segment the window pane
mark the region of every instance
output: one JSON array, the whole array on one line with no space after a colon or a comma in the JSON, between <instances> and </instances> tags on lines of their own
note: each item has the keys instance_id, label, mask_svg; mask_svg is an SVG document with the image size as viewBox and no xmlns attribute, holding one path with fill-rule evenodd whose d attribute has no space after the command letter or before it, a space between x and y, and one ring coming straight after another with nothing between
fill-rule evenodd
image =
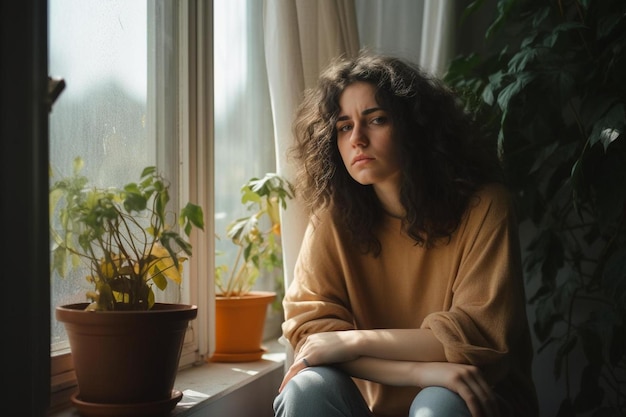
<instances>
[{"instance_id":1,"label":"window pane","mask_svg":"<svg viewBox=\"0 0 626 417\"><path fill-rule=\"evenodd\" d=\"M226 236L226 227L230 221L244 214L244 209L241 203L240 187L251 177L263 177L265 173L275 171L275 151L273 137L273 127L266 71L263 38L263 2L255 0L215 0L214 8L215 137L215 229L221 240L216 241L216 249L224 254L216 257L216 264L232 264L236 250ZM269 289L274 288L271 279L266 283L261 278L257 284Z\"/></svg>"},{"instance_id":2,"label":"window pane","mask_svg":"<svg viewBox=\"0 0 626 417\"><path fill-rule=\"evenodd\" d=\"M147 0L49 0L49 67L51 76L64 78L67 85L50 115L50 167L55 178L72 174L72 160L79 156L85 160L84 174L96 184L120 186L129 181L138 179L144 166L155 164L155 144L147 133ZM84 271L75 271L64 279L55 274L51 275L52 337L53 348L64 347L65 331L54 319L54 307L60 304L85 301L84 290L89 288ZM84 282L84 289L78 290L76 282Z\"/></svg>"}]
</instances>

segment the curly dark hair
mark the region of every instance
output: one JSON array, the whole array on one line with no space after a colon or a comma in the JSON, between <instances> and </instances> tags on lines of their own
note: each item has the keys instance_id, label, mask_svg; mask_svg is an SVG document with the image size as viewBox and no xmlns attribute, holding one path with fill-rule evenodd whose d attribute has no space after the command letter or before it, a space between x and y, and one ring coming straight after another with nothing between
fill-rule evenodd
<instances>
[{"instance_id":1,"label":"curly dark hair","mask_svg":"<svg viewBox=\"0 0 626 417\"><path fill-rule=\"evenodd\" d=\"M379 254L381 249L374 232L384 213L371 185L362 185L352 179L344 165L338 149L336 123L340 110L339 102L341 94L348 85L358 81L366 82L376 86L376 102L391 116L394 139L398 141L403 157L400 200L407 212L402 224L406 232L419 245L430 247L441 239L449 239L460 223L473 194L484 184L501 180L501 171L494 144L478 135L472 119L456 95L439 80L427 74L416 65L396 57L375 55L363 51L354 59L341 58L335 61L321 74L316 89L307 90L297 111L293 126L295 144L289 151L289 156L295 159L297 170L295 185L299 196L312 215L325 206L331 206L334 214L347 228L355 244L365 253Z\"/></svg>"}]
</instances>

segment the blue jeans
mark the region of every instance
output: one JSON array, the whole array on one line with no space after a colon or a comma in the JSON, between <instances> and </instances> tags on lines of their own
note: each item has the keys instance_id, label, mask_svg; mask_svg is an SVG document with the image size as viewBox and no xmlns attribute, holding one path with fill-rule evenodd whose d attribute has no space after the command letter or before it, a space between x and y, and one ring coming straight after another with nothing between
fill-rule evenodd
<instances>
[{"instance_id":1,"label":"blue jeans","mask_svg":"<svg viewBox=\"0 0 626 417\"><path fill-rule=\"evenodd\" d=\"M373 416L356 385L348 375L333 367L322 366L307 368L297 374L274 400L274 412L276 417L369 417ZM406 417L472 417L464 401L455 393L445 388L439 387L426 387L420 391L413 401L409 411Z\"/></svg>"}]
</instances>

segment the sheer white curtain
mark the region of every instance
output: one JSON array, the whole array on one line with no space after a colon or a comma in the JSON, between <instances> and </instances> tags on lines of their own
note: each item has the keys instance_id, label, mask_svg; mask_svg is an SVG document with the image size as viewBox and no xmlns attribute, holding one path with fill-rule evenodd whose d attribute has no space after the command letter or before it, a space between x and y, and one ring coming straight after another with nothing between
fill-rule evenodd
<instances>
[{"instance_id":1,"label":"sheer white curtain","mask_svg":"<svg viewBox=\"0 0 626 417\"><path fill-rule=\"evenodd\" d=\"M440 77L444 72L450 60L453 51L454 21L454 0L395 0L391 2L387 0L355 0L360 42L361 46L373 51L403 57L421 65L424 69Z\"/></svg>"}]
</instances>

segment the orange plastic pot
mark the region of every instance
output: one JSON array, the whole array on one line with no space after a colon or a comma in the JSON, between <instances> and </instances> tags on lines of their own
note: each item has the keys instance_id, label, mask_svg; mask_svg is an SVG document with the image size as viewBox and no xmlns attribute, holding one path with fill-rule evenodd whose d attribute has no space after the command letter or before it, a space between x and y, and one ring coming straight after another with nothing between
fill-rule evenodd
<instances>
[{"instance_id":1,"label":"orange plastic pot","mask_svg":"<svg viewBox=\"0 0 626 417\"><path fill-rule=\"evenodd\" d=\"M269 304L276 298L275 292L253 291L245 295L234 297L216 296L216 311L215 315L216 325L216 349L210 360L216 362L247 362L259 360L266 351L262 345L263 332Z\"/></svg>"}]
</instances>

